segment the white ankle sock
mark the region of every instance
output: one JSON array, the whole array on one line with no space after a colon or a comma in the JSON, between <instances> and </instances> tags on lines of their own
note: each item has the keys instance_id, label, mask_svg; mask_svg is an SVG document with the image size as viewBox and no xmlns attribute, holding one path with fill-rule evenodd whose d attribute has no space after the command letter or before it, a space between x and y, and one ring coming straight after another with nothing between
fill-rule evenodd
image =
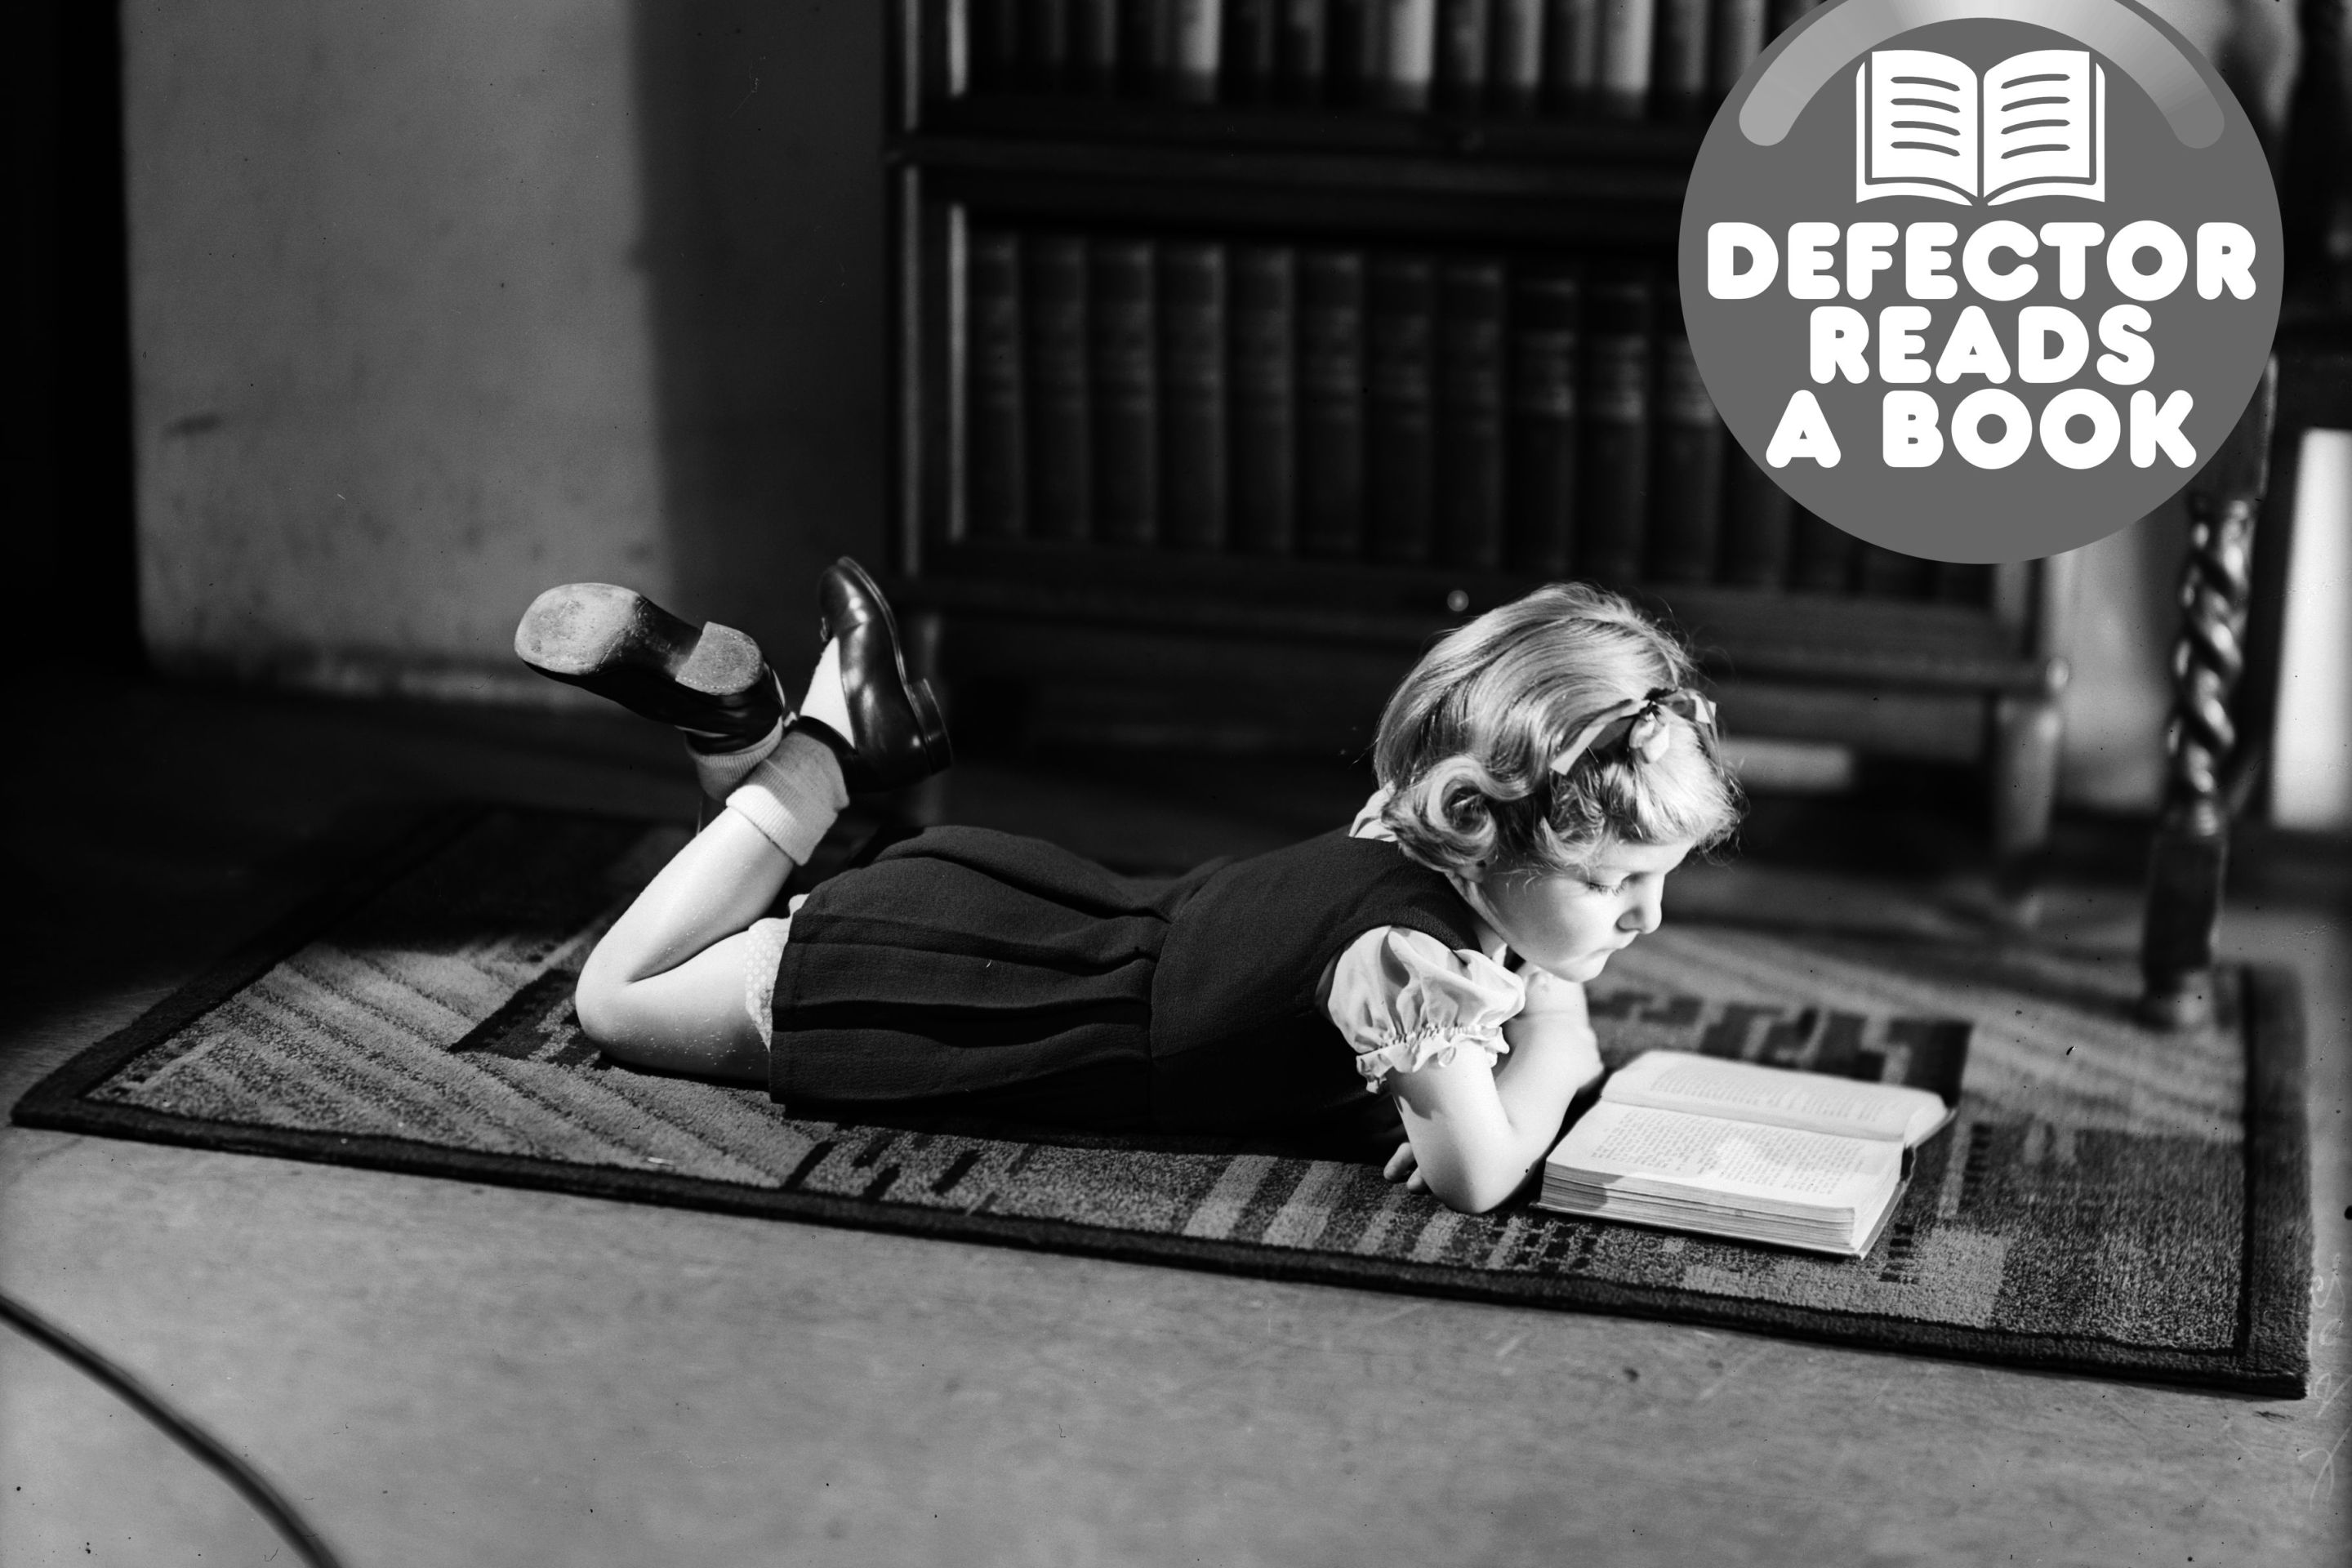
<instances>
[{"instance_id":1,"label":"white ankle sock","mask_svg":"<svg viewBox=\"0 0 2352 1568\"><path fill-rule=\"evenodd\" d=\"M690 739L686 747L703 795L709 799L723 802L778 745L785 731L786 720L779 720L765 737L748 747L728 752L708 752L697 749Z\"/></svg>"},{"instance_id":2,"label":"white ankle sock","mask_svg":"<svg viewBox=\"0 0 2352 1568\"><path fill-rule=\"evenodd\" d=\"M787 732L772 750L755 763L740 785L726 797L727 809L745 817L797 865L804 864L848 800L838 761L831 748L813 736L797 731Z\"/></svg>"},{"instance_id":3,"label":"white ankle sock","mask_svg":"<svg viewBox=\"0 0 2352 1568\"><path fill-rule=\"evenodd\" d=\"M851 740L849 717L842 683L838 640L825 644L800 710L803 716L821 723L845 742Z\"/></svg>"}]
</instances>

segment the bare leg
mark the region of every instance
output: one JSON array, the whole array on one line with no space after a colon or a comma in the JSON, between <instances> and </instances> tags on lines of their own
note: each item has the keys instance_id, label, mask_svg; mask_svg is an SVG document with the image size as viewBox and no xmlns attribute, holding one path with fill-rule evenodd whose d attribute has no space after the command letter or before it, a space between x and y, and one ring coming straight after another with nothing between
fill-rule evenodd
<instances>
[{"instance_id":1,"label":"bare leg","mask_svg":"<svg viewBox=\"0 0 2352 1568\"><path fill-rule=\"evenodd\" d=\"M594 949L580 977L575 1004L583 1031L610 1055L633 1065L744 1081L766 1080L768 1047L745 1005L747 928L769 910L794 863L740 813L720 814L658 873Z\"/></svg>"},{"instance_id":2,"label":"bare leg","mask_svg":"<svg viewBox=\"0 0 2352 1568\"><path fill-rule=\"evenodd\" d=\"M796 863L806 858L845 802L838 763L823 742L799 733L787 735L730 796L726 809L665 866L599 942L583 968L575 994L583 1031L611 1055L637 1066L747 1081L765 1080L768 1058L763 1023L747 1009L748 928L769 910Z\"/></svg>"}]
</instances>

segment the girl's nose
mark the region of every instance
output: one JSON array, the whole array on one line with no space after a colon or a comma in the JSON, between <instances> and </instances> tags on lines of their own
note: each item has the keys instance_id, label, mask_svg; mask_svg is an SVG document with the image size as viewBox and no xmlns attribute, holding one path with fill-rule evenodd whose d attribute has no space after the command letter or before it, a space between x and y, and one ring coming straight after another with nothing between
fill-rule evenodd
<instances>
[{"instance_id":1,"label":"girl's nose","mask_svg":"<svg viewBox=\"0 0 2352 1568\"><path fill-rule=\"evenodd\" d=\"M1619 928L1640 935L1654 931L1662 923L1662 889L1661 881L1636 885L1633 900L1618 921Z\"/></svg>"}]
</instances>

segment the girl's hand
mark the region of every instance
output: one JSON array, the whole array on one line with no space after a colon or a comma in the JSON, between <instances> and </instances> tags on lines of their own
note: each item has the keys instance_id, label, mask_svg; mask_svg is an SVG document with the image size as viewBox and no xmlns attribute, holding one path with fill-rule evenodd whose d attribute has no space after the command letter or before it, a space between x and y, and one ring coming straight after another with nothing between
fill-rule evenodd
<instances>
[{"instance_id":1,"label":"girl's hand","mask_svg":"<svg viewBox=\"0 0 2352 1568\"><path fill-rule=\"evenodd\" d=\"M1423 1192L1427 1191L1427 1182L1418 1168L1418 1163L1411 1142L1402 1144L1385 1164L1383 1174L1390 1182L1403 1182L1408 1191Z\"/></svg>"},{"instance_id":2,"label":"girl's hand","mask_svg":"<svg viewBox=\"0 0 2352 1568\"><path fill-rule=\"evenodd\" d=\"M1551 1058L1575 1091L1580 1092L1601 1078L1603 1067L1590 1020L1585 988L1581 983L1561 980L1543 971L1534 971L1528 976L1526 1006L1520 1015L1504 1026L1505 1037L1520 1056L1544 1055Z\"/></svg>"},{"instance_id":3,"label":"girl's hand","mask_svg":"<svg viewBox=\"0 0 2352 1568\"><path fill-rule=\"evenodd\" d=\"M1527 1001L1521 1016L1538 1016L1561 1019L1577 1026L1591 1029L1586 986L1580 982L1564 980L1545 971L1531 968L1526 972Z\"/></svg>"}]
</instances>

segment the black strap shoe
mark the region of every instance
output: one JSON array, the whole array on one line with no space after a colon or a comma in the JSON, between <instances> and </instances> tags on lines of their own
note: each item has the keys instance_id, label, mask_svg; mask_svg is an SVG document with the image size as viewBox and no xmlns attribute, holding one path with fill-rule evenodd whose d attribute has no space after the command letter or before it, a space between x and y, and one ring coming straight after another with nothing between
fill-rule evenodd
<instances>
[{"instance_id":1,"label":"black strap shoe","mask_svg":"<svg viewBox=\"0 0 2352 1568\"><path fill-rule=\"evenodd\" d=\"M819 586L822 638L838 643L842 681L851 733L835 736L829 727L803 716L797 723L834 744L840 756L845 786L854 794L899 789L946 769L953 759L948 731L928 682L908 678L894 614L872 578L856 561L845 556L824 573Z\"/></svg>"},{"instance_id":2,"label":"black strap shoe","mask_svg":"<svg viewBox=\"0 0 2352 1568\"><path fill-rule=\"evenodd\" d=\"M751 637L716 623L696 627L631 590L605 584L583 583L551 588L533 602L517 627L514 648L521 660L544 676L595 692L650 719L680 728L698 750L719 753L756 743L772 732L788 712L777 681Z\"/></svg>"}]
</instances>

